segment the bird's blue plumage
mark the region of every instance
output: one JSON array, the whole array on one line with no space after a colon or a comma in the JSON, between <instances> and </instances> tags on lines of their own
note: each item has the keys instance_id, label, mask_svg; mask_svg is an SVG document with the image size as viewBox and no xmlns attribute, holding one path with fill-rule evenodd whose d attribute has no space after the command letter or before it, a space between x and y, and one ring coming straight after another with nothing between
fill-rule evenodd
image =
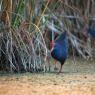
<instances>
[{"instance_id":1,"label":"bird's blue plumage","mask_svg":"<svg viewBox=\"0 0 95 95\"><path fill-rule=\"evenodd\" d=\"M68 41L67 37L66 32L63 32L55 41L54 49L52 50L51 54L53 58L62 63L62 62L66 60L68 55Z\"/></svg>"},{"instance_id":2,"label":"bird's blue plumage","mask_svg":"<svg viewBox=\"0 0 95 95\"><path fill-rule=\"evenodd\" d=\"M87 30L89 34L92 38L95 38L95 29L93 28L88 28L88 30Z\"/></svg>"}]
</instances>

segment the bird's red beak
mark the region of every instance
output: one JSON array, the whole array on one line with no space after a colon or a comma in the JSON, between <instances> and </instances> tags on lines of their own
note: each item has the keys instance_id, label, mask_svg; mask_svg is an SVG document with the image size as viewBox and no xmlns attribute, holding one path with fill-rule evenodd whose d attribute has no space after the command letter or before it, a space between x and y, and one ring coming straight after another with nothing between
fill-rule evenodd
<instances>
[{"instance_id":1,"label":"bird's red beak","mask_svg":"<svg viewBox=\"0 0 95 95\"><path fill-rule=\"evenodd\" d=\"M51 51L54 47L55 43L53 40L50 44Z\"/></svg>"}]
</instances>

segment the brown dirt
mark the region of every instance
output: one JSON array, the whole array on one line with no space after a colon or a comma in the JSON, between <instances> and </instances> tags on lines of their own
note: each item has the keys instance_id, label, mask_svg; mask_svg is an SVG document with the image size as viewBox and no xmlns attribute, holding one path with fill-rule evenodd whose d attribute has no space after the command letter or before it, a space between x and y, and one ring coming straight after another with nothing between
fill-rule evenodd
<instances>
[{"instance_id":1,"label":"brown dirt","mask_svg":"<svg viewBox=\"0 0 95 95\"><path fill-rule=\"evenodd\" d=\"M68 68L72 68L73 67L69 65L69 67L68 64L64 66L64 73L62 73L59 75L58 75L55 73L48 73L42 74L44 73L38 74L27 73L21 74L17 74L9 75L11 74L5 75L1 75L0 78L0 95L95 95L95 74L93 65L85 65L78 66L78 63L76 66L73 64L76 68L70 69ZM66 69L67 67L68 69ZM81 69L82 67L82 71Z\"/></svg>"}]
</instances>

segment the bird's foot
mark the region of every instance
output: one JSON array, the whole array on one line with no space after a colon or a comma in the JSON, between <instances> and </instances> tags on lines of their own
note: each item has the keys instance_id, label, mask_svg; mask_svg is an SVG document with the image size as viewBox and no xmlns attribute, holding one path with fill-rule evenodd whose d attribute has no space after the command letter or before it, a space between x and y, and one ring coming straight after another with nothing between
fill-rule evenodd
<instances>
[{"instance_id":1,"label":"bird's foot","mask_svg":"<svg viewBox=\"0 0 95 95\"><path fill-rule=\"evenodd\" d=\"M60 72L57 72L57 76L58 75L62 72L58 71Z\"/></svg>"},{"instance_id":2,"label":"bird's foot","mask_svg":"<svg viewBox=\"0 0 95 95\"><path fill-rule=\"evenodd\" d=\"M58 68L56 67L54 67L54 71L58 70Z\"/></svg>"},{"instance_id":3,"label":"bird's foot","mask_svg":"<svg viewBox=\"0 0 95 95\"><path fill-rule=\"evenodd\" d=\"M62 68L61 67L58 73L57 71L58 76L61 72L62 74Z\"/></svg>"}]
</instances>

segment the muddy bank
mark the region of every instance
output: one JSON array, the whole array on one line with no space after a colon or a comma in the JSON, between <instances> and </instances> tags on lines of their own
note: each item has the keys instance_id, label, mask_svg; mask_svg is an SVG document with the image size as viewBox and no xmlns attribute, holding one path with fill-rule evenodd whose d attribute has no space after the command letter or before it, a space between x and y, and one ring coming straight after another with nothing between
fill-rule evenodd
<instances>
[{"instance_id":1,"label":"muddy bank","mask_svg":"<svg viewBox=\"0 0 95 95\"><path fill-rule=\"evenodd\" d=\"M95 64L93 61L92 63L90 62L87 63L83 61L80 62L82 62L81 65L79 60L77 63L78 64L73 64L72 61L67 61L64 66L61 74L59 75L56 74L53 70L54 67L52 65L52 72L48 73L39 73L35 74L31 73L15 74L0 74L0 95L95 95ZM60 66L60 64L58 64L58 69Z\"/></svg>"}]
</instances>

